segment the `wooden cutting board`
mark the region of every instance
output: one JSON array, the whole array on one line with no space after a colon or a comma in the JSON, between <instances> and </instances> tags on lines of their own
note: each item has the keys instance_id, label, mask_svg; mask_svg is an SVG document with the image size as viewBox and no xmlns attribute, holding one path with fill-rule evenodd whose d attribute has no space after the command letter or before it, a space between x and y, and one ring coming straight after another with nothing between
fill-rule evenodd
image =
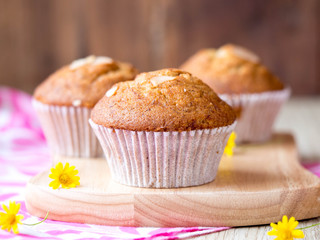
<instances>
[{"instance_id":1,"label":"wooden cutting board","mask_svg":"<svg viewBox=\"0 0 320 240\"><path fill-rule=\"evenodd\" d=\"M215 181L201 186L175 189L147 189L130 187L115 183L110 178L108 167L105 159L79 159L56 157L54 161L68 162L79 170L81 187L70 189L62 189L54 190L49 187L49 171L43 172L33 178L28 182L26 192L26 203L28 211L34 216L44 217L49 210L49 219L72 222L125 226L175 227L200 226L240 226L266 224L280 220L283 215L293 216L300 220L320 216L320 179L306 170L299 164L296 146L293 137L288 134L276 134L271 141L262 145L249 145L237 147L235 155L231 158L223 157Z\"/></svg>"}]
</instances>

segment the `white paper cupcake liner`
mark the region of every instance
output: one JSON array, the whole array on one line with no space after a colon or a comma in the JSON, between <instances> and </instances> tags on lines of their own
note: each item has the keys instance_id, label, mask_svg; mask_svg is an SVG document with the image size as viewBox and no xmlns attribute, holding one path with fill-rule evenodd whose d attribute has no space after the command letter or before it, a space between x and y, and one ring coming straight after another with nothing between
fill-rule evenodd
<instances>
[{"instance_id":1,"label":"white paper cupcake liner","mask_svg":"<svg viewBox=\"0 0 320 240\"><path fill-rule=\"evenodd\" d=\"M269 140L271 136L272 132L272 127L277 115L279 112L282 106L289 97L290 95L290 89L286 88L286 89L278 91L273 91L261 93L247 94L231 94L233 95L223 94L218 96L225 101L234 108L241 110L240 116L237 120L237 124L235 130L237 136L236 143L255 142L263 142Z\"/></svg>"},{"instance_id":2,"label":"white paper cupcake liner","mask_svg":"<svg viewBox=\"0 0 320 240\"><path fill-rule=\"evenodd\" d=\"M40 121L50 149L52 154L57 155L73 157L90 158L99 157L103 156L103 152L97 139L88 122L91 113L91 109L83 107L65 106L54 106L42 103L34 99L33 99L32 103Z\"/></svg>"},{"instance_id":3,"label":"white paper cupcake liner","mask_svg":"<svg viewBox=\"0 0 320 240\"><path fill-rule=\"evenodd\" d=\"M90 120L89 121L92 127L101 144L103 150L107 159L113 180L126 185L140 187L163 188L172 188L194 186L204 184L212 181L215 179L220 160L229 137L235 126L235 122L231 125L214 129L177 132L156 132L134 131L107 128L97 124Z\"/></svg>"}]
</instances>

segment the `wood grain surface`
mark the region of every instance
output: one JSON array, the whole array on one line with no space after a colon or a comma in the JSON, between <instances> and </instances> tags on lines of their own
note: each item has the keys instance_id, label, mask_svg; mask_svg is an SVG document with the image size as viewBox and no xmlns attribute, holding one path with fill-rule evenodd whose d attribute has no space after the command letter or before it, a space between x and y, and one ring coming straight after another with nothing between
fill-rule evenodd
<instances>
[{"instance_id":1,"label":"wood grain surface","mask_svg":"<svg viewBox=\"0 0 320 240\"><path fill-rule=\"evenodd\" d=\"M132 62L142 71L148 71L166 67L177 67L188 57L201 48L218 46L230 42L248 47L261 56L266 65L287 84L292 86L293 94L320 94L320 88L320 47L319 43L320 37L320 0L298 1L285 1L273 0L267 1L245 0L241 1L183 0L68 0L0 0L0 84L16 87L31 93L37 85L55 70L77 58L93 54L110 56L116 59Z\"/></svg>"},{"instance_id":2,"label":"wood grain surface","mask_svg":"<svg viewBox=\"0 0 320 240\"><path fill-rule=\"evenodd\" d=\"M133 226L173 227L184 226L239 226L265 224L279 219L284 214L295 216L298 220L320 216L320 179L301 167L298 161L296 149L293 139L290 135L282 134L276 134L270 142L260 145L249 145L238 147L233 158L223 158L215 181L201 186L175 189L148 189L128 187L111 181L105 159L77 159L57 157L55 161L68 162L78 168L81 181L80 187L67 190L62 189L54 190L48 186L50 181L48 170L31 179L27 186L26 204L29 212L34 215L44 217L47 211L50 211L49 219L110 225Z\"/></svg>"}]
</instances>

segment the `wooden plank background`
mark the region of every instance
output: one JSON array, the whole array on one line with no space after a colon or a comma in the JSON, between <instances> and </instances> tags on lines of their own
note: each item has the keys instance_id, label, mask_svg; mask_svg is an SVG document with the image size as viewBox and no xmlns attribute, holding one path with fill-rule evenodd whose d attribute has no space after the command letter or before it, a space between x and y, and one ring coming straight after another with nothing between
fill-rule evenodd
<instances>
[{"instance_id":1,"label":"wooden plank background","mask_svg":"<svg viewBox=\"0 0 320 240\"><path fill-rule=\"evenodd\" d=\"M196 0L73 0L0 0L0 84L16 87L31 93L35 87L51 73L58 68L74 59L92 54L109 56L117 59L131 62L141 71L153 70L165 67L177 67L189 56L199 49L207 47L216 47L229 42L240 44L251 49L261 56L266 65L286 83L291 86L295 95L311 95L320 94L320 1L316 0L301 1L285 0L272 0L268 1L256 0Z\"/></svg>"}]
</instances>

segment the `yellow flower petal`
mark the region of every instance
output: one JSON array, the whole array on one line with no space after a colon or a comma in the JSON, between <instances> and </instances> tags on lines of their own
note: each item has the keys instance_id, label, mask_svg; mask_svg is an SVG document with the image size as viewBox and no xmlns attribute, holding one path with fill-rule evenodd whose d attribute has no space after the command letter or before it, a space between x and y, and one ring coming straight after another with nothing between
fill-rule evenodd
<instances>
[{"instance_id":1,"label":"yellow flower petal","mask_svg":"<svg viewBox=\"0 0 320 240\"><path fill-rule=\"evenodd\" d=\"M293 217L292 216L289 220L289 224L291 224L295 222L295 218Z\"/></svg>"},{"instance_id":2,"label":"yellow flower petal","mask_svg":"<svg viewBox=\"0 0 320 240\"><path fill-rule=\"evenodd\" d=\"M283 224L284 223L288 223L288 218L285 214L282 219Z\"/></svg>"},{"instance_id":3,"label":"yellow flower petal","mask_svg":"<svg viewBox=\"0 0 320 240\"><path fill-rule=\"evenodd\" d=\"M79 181L80 179L80 177L78 176L73 176L71 177L72 181Z\"/></svg>"},{"instance_id":4,"label":"yellow flower petal","mask_svg":"<svg viewBox=\"0 0 320 240\"><path fill-rule=\"evenodd\" d=\"M267 233L267 234L271 236L277 236L277 231L276 230L272 230Z\"/></svg>"},{"instance_id":5,"label":"yellow flower petal","mask_svg":"<svg viewBox=\"0 0 320 240\"><path fill-rule=\"evenodd\" d=\"M236 136L235 132L232 132L229 138L224 150L224 154L230 157L233 156L233 149L236 145L235 142Z\"/></svg>"},{"instance_id":6,"label":"yellow flower petal","mask_svg":"<svg viewBox=\"0 0 320 240\"><path fill-rule=\"evenodd\" d=\"M293 230L292 233L293 238L304 238L304 234L302 230Z\"/></svg>"},{"instance_id":7,"label":"yellow flower petal","mask_svg":"<svg viewBox=\"0 0 320 240\"><path fill-rule=\"evenodd\" d=\"M2 204L2 206L3 210L7 213L9 213L9 211L6 205L4 204Z\"/></svg>"},{"instance_id":8,"label":"yellow flower petal","mask_svg":"<svg viewBox=\"0 0 320 240\"><path fill-rule=\"evenodd\" d=\"M285 229L285 226L283 222L279 221L278 224L278 229L281 230Z\"/></svg>"},{"instance_id":9,"label":"yellow flower petal","mask_svg":"<svg viewBox=\"0 0 320 240\"><path fill-rule=\"evenodd\" d=\"M75 168L75 166L72 166L67 168L66 167L65 172L71 172L76 171Z\"/></svg>"},{"instance_id":10,"label":"yellow flower petal","mask_svg":"<svg viewBox=\"0 0 320 240\"><path fill-rule=\"evenodd\" d=\"M55 174L59 173L59 170L57 168L53 168L52 166L51 171L52 172L50 173Z\"/></svg>"},{"instance_id":11,"label":"yellow flower petal","mask_svg":"<svg viewBox=\"0 0 320 240\"><path fill-rule=\"evenodd\" d=\"M1 229L3 230L7 230L7 225L1 225Z\"/></svg>"},{"instance_id":12,"label":"yellow flower petal","mask_svg":"<svg viewBox=\"0 0 320 240\"><path fill-rule=\"evenodd\" d=\"M18 229L18 225L16 224L15 223L12 227L12 229L13 233L18 234L19 233Z\"/></svg>"},{"instance_id":13,"label":"yellow flower petal","mask_svg":"<svg viewBox=\"0 0 320 240\"><path fill-rule=\"evenodd\" d=\"M16 217L16 221L19 223L21 223L21 220L25 217L22 215L17 215Z\"/></svg>"},{"instance_id":14,"label":"yellow flower petal","mask_svg":"<svg viewBox=\"0 0 320 240\"><path fill-rule=\"evenodd\" d=\"M49 174L49 178L54 179L55 179L59 176L54 174L53 174Z\"/></svg>"},{"instance_id":15,"label":"yellow flower petal","mask_svg":"<svg viewBox=\"0 0 320 240\"><path fill-rule=\"evenodd\" d=\"M278 230L278 225L274 223L271 223L270 226L275 229Z\"/></svg>"},{"instance_id":16,"label":"yellow flower petal","mask_svg":"<svg viewBox=\"0 0 320 240\"><path fill-rule=\"evenodd\" d=\"M68 172L70 171L66 172L66 173L71 176L73 177L74 176L78 174L78 170L73 170L75 171L70 172L72 171Z\"/></svg>"},{"instance_id":17,"label":"yellow flower petal","mask_svg":"<svg viewBox=\"0 0 320 240\"><path fill-rule=\"evenodd\" d=\"M59 172L61 172L63 169L63 165L60 161L55 167L55 169Z\"/></svg>"},{"instance_id":18,"label":"yellow flower petal","mask_svg":"<svg viewBox=\"0 0 320 240\"><path fill-rule=\"evenodd\" d=\"M298 221L296 221L292 222L291 224L289 219L290 229L290 230L294 230L298 225Z\"/></svg>"},{"instance_id":19,"label":"yellow flower petal","mask_svg":"<svg viewBox=\"0 0 320 240\"><path fill-rule=\"evenodd\" d=\"M69 164L68 161L65 165L64 169L62 170L66 171L69 167Z\"/></svg>"},{"instance_id":20,"label":"yellow flower petal","mask_svg":"<svg viewBox=\"0 0 320 240\"><path fill-rule=\"evenodd\" d=\"M49 186L53 188L54 189L55 189L59 188L60 184L61 183L57 180L54 180L50 182Z\"/></svg>"},{"instance_id":21,"label":"yellow flower petal","mask_svg":"<svg viewBox=\"0 0 320 240\"><path fill-rule=\"evenodd\" d=\"M9 205L10 211L11 213L16 215L20 209L20 203L16 204L15 202L11 202L10 200Z\"/></svg>"},{"instance_id":22,"label":"yellow flower petal","mask_svg":"<svg viewBox=\"0 0 320 240\"><path fill-rule=\"evenodd\" d=\"M52 168L51 170L51 174L49 176L51 175L53 177L58 177L60 175L60 171L59 171L56 169Z\"/></svg>"}]
</instances>

